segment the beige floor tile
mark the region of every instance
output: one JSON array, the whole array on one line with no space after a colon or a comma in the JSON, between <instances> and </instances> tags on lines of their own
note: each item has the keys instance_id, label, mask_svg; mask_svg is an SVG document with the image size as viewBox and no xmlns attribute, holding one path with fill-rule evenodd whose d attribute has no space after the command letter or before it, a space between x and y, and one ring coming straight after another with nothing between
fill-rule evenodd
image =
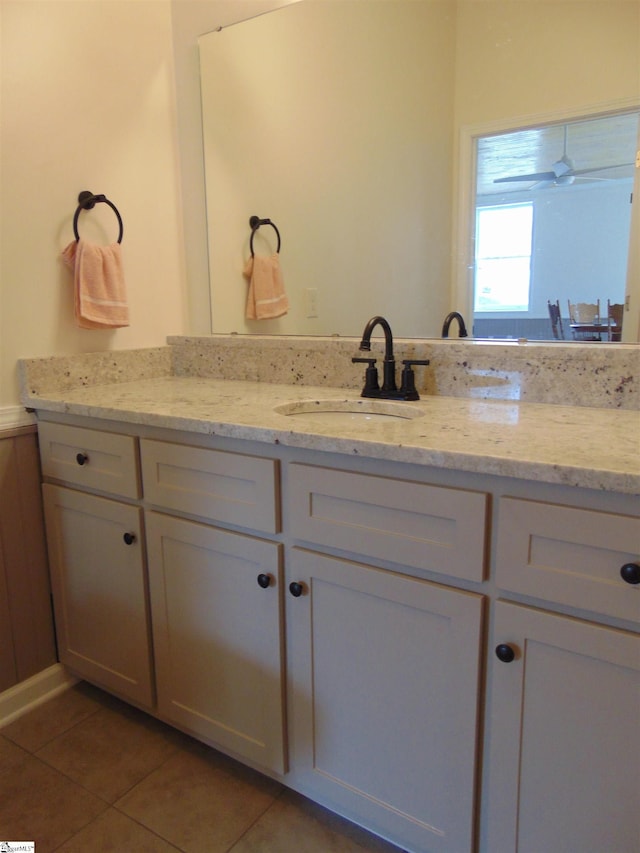
<instances>
[{"instance_id":1,"label":"beige floor tile","mask_svg":"<svg viewBox=\"0 0 640 853\"><path fill-rule=\"evenodd\" d=\"M113 808L109 808L95 819L71 839L58 848L57 853L117 853L166 853L179 853L180 850Z\"/></svg>"},{"instance_id":2,"label":"beige floor tile","mask_svg":"<svg viewBox=\"0 0 640 853\"><path fill-rule=\"evenodd\" d=\"M56 737L68 730L100 709L103 705L101 698L106 695L84 682L80 682L47 702L37 707L3 728L1 733L30 752L35 752Z\"/></svg>"},{"instance_id":3,"label":"beige floor tile","mask_svg":"<svg viewBox=\"0 0 640 853\"><path fill-rule=\"evenodd\" d=\"M105 803L5 738L0 735L0 831L3 839L35 841L37 853L50 853L105 809Z\"/></svg>"},{"instance_id":4,"label":"beige floor tile","mask_svg":"<svg viewBox=\"0 0 640 853\"><path fill-rule=\"evenodd\" d=\"M286 791L231 849L230 853L363 853L368 850L377 853L402 853L398 848L356 826L294 792Z\"/></svg>"},{"instance_id":5,"label":"beige floor tile","mask_svg":"<svg viewBox=\"0 0 640 853\"><path fill-rule=\"evenodd\" d=\"M159 766L187 739L178 732L143 713L123 704L114 704L113 708L105 707L57 738L37 752L37 756L95 794L112 803Z\"/></svg>"},{"instance_id":6,"label":"beige floor tile","mask_svg":"<svg viewBox=\"0 0 640 853\"><path fill-rule=\"evenodd\" d=\"M216 752L194 742L187 748L174 755L157 770L116 803L116 807L188 853L221 853L229 848L271 805L282 788L279 784L236 763Z\"/></svg>"}]
</instances>

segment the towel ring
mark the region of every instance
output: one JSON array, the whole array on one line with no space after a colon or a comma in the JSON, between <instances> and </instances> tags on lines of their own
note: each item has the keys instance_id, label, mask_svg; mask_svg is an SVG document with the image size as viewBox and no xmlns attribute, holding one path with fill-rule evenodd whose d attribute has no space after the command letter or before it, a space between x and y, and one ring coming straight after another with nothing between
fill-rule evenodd
<instances>
[{"instance_id":1,"label":"towel ring","mask_svg":"<svg viewBox=\"0 0 640 853\"><path fill-rule=\"evenodd\" d=\"M250 248L251 256L254 257L253 243L254 235L261 225L270 225L275 230L277 237L277 248L276 252L280 253L281 241L280 234L275 224L268 218L261 219L255 215L250 218L249 222L251 229Z\"/></svg>"},{"instance_id":2,"label":"towel ring","mask_svg":"<svg viewBox=\"0 0 640 853\"><path fill-rule=\"evenodd\" d=\"M91 210L98 202L106 203L114 212L117 218L119 226L119 236L117 242L121 244L123 235L123 223L119 212L114 204L103 194L94 194L89 191L81 191L78 197L79 204L75 212L73 223L73 229L76 242L80 240L77 226L79 215L82 210Z\"/></svg>"}]
</instances>

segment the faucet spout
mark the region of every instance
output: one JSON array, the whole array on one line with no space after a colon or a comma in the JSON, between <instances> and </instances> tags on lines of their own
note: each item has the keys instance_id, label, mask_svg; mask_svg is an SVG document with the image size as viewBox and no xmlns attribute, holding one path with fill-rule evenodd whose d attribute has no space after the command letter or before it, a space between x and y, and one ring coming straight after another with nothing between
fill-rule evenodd
<instances>
[{"instance_id":1,"label":"faucet spout","mask_svg":"<svg viewBox=\"0 0 640 853\"><path fill-rule=\"evenodd\" d=\"M381 326L383 330L385 338L385 359L393 359L393 338L390 326L387 320L381 316L375 316L366 323L359 349L362 351L370 351L370 341L372 332L377 325Z\"/></svg>"},{"instance_id":2,"label":"faucet spout","mask_svg":"<svg viewBox=\"0 0 640 853\"><path fill-rule=\"evenodd\" d=\"M390 325L384 317L378 315L370 319L364 329L359 349L363 351L369 352L371 348L371 335L375 327L379 325L382 329L385 337L385 353L383 365L383 380L382 393L389 393L397 391L395 375L395 361L393 349L393 337Z\"/></svg>"},{"instance_id":3,"label":"faucet spout","mask_svg":"<svg viewBox=\"0 0 640 853\"><path fill-rule=\"evenodd\" d=\"M449 331L451 323L455 319L458 324L459 332L458 337L462 338L468 336L466 326L462 316L458 311L453 311L447 315L444 321L442 329L442 338L449 338Z\"/></svg>"}]
</instances>

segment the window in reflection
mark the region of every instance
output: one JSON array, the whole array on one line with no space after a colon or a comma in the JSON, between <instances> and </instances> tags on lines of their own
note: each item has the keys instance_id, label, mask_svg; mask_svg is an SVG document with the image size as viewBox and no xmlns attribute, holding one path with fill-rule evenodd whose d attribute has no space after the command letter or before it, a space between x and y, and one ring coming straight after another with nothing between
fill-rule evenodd
<instances>
[{"instance_id":1,"label":"window in reflection","mask_svg":"<svg viewBox=\"0 0 640 853\"><path fill-rule=\"evenodd\" d=\"M514 205L480 206L476 207L476 244L474 302L474 313L494 312L526 312L529 308L529 299L533 218L533 206L531 202Z\"/></svg>"},{"instance_id":2,"label":"window in reflection","mask_svg":"<svg viewBox=\"0 0 640 853\"><path fill-rule=\"evenodd\" d=\"M629 111L615 114L478 137L476 141L476 216L479 222L490 211L512 227L526 205L532 212L530 280L525 284L527 260L500 259L483 249L483 236L477 231L474 301L474 335L478 337L505 337L547 340L552 337L547 301L558 302L564 312L569 302L624 303L630 230L634 161L638 135L638 112ZM503 224L500 229L504 235L508 227Z\"/></svg>"}]
</instances>

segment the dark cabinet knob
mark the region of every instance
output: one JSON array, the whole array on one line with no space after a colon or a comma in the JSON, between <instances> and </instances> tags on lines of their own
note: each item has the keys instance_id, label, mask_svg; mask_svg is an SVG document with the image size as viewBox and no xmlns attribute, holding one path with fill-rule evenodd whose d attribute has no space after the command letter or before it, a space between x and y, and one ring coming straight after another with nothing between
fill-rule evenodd
<instances>
[{"instance_id":1,"label":"dark cabinet knob","mask_svg":"<svg viewBox=\"0 0 640 853\"><path fill-rule=\"evenodd\" d=\"M87 454L82 452L79 452L76 456L76 461L78 465L82 466L86 464L89 460L89 458Z\"/></svg>"},{"instance_id":2,"label":"dark cabinet knob","mask_svg":"<svg viewBox=\"0 0 640 853\"><path fill-rule=\"evenodd\" d=\"M627 563L622 566L620 570L620 574L622 578L626 583L634 585L640 584L640 564L636 563Z\"/></svg>"},{"instance_id":3,"label":"dark cabinet knob","mask_svg":"<svg viewBox=\"0 0 640 853\"><path fill-rule=\"evenodd\" d=\"M507 644L500 644L496 646L495 653L499 660L505 663L511 663L515 658L515 650L511 645Z\"/></svg>"},{"instance_id":4,"label":"dark cabinet knob","mask_svg":"<svg viewBox=\"0 0 640 853\"><path fill-rule=\"evenodd\" d=\"M296 582L292 582L289 586L289 590L291 595L295 597L300 597L304 590L303 584Z\"/></svg>"},{"instance_id":5,"label":"dark cabinet knob","mask_svg":"<svg viewBox=\"0 0 640 853\"><path fill-rule=\"evenodd\" d=\"M271 576L267 574L262 573L258 575L257 580L258 584L261 588L265 589L269 587L271 582Z\"/></svg>"},{"instance_id":6,"label":"dark cabinet knob","mask_svg":"<svg viewBox=\"0 0 640 853\"><path fill-rule=\"evenodd\" d=\"M126 532L123 536L123 540L126 545L130 545L134 543L136 540L136 536L135 534L130 532Z\"/></svg>"}]
</instances>

